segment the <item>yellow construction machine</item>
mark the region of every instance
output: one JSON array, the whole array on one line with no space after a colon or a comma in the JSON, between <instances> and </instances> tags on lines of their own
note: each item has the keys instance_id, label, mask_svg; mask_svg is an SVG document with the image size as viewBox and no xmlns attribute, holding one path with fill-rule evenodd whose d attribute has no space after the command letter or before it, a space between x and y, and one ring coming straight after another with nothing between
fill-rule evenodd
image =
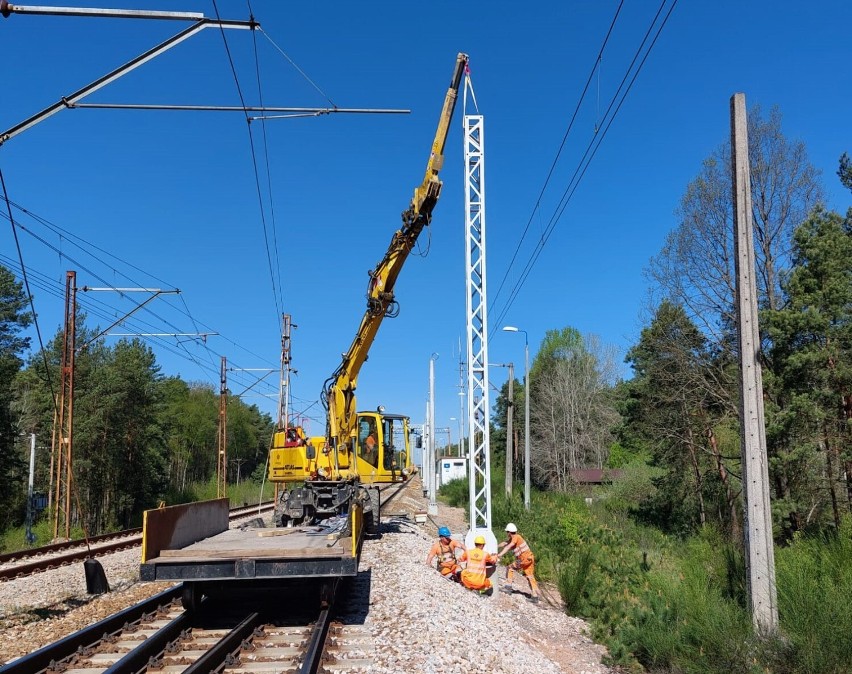
<instances>
[{"instance_id":1,"label":"yellow construction machine","mask_svg":"<svg viewBox=\"0 0 852 674\"><path fill-rule=\"evenodd\" d=\"M406 480L413 470L408 417L385 413L381 406L374 412L356 412L356 388L358 376L384 318L398 316L399 306L394 295L395 283L423 228L429 224L442 187L438 174L443 166L445 145L458 96L459 88L469 57L461 52L457 57L450 86L445 97L423 181L416 189L409 207L402 214L402 227L395 232L384 256L369 274L366 309L356 334L341 363L325 383L322 399L327 411L326 435L319 437L288 439L287 429L274 435L269 464L269 480L283 485L276 508L275 519L279 526L297 526L332 516L346 514L356 501L363 507L365 528L368 533L377 532L380 513L380 494L378 484Z\"/></svg>"}]
</instances>

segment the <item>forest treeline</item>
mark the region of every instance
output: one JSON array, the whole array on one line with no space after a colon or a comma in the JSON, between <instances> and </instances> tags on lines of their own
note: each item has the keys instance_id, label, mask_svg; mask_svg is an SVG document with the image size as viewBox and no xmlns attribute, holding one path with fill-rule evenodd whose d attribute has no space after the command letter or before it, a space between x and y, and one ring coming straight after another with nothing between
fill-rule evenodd
<instances>
[{"instance_id":1,"label":"forest treeline","mask_svg":"<svg viewBox=\"0 0 852 674\"><path fill-rule=\"evenodd\" d=\"M185 381L178 376L162 376L153 351L139 339L123 339L111 347L100 340L89 343L99 332L86 327L84 314L77 315L77 344L89 344L75 356L73 495L74 525L83 527L91 535L110 530L140 526L142 512L164 500L170 504L193 499L192 487L216 477L220 396L210 384ZM29 344L19 333L30 323L29 304L23 289L8 269L0 267L0 465L0 530L21 524L25 518L30 434L37 436L36 488L45 493L54 483L49 472L55 410L54 398L59 389L63 337L61 328L44 350L34 350L26 362L21 359ZM264 469L274 421L254 405L246 405L238 397L227 397L227 452L231 484Z\"/></svg>"}]
</instances>

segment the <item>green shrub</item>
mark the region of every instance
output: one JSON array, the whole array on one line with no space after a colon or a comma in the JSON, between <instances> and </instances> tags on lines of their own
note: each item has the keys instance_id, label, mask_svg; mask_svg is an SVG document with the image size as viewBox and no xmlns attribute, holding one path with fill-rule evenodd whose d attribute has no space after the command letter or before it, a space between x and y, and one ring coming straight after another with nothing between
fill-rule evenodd
<instances>
[{"instance_id":1,"label":"green shrub","mask_svg":"<svg viewBox=\"0 0 852 674\"><path fill-rule=\"evenodd\" d=\"M647 495L653 475L641 467L627 466L628 478L599 493L591 508L578 496L533 490L530 512L523 507L523 485L506 499L501 478L492 482L492 522L499 540L506 522L514 521L536 555L537 576L556 583L568 613L590 620L593 637L608 648L610 662L629 670L699 674L726 672L737 674L852 674L852 612L848 607L852 589L852 518L847 518L838 533L829 537L796 537L789 546L776 551L776 577L780 623L779 636L765 639L756 638L747 604L745 564L741 545L711 526L688 538L673 536L634 520L632 508L638 496ZM450 505L467 507L469 495L467 479L444 485L439 496Z\"/></svg>"},{"instance_id":2,"label":"green shrub","mask_svg":"<svg viewBox=\"0 0 852 674\"><path fill-rule=\"evenodd\" d=\"M847 636L852 633L852 612L848 606L852 593L852 518L847 517L837 535L803 538L797 538L789 547L779 550L776 556L776 578L780 623L788 645L788 661L795 663L797 672L829 673L852 672L852 641Z\"/></svg>"},{"instance_id":3,"label":"green shrub","mask_svg":"<svg viewBox=\"0 0 852 674\"><path fill-rule=\"evenodd\" d=\"M438 492L438 496L440 500L453 507L464 507L467 512L469 501L469 479L461 479L453 480L441 486Z\"/></svg>"},{"instance_id":4,"label":"green shrub","mask_svg":"<svg viewBox=\"0 0 852 674\"><path fill-rule=\"evenodd\" d=\"M7 529L0 536L0 551L9 552L47 545L53 540L53 519L45 513L32 525L32 532L36 538L35 542L31 545L26 542L26 526L20 526ZM84 533L81 527L72 525L70 539L84 538ZM64 527L58 536L64 539Z\"/></svg>"}]
</instances>

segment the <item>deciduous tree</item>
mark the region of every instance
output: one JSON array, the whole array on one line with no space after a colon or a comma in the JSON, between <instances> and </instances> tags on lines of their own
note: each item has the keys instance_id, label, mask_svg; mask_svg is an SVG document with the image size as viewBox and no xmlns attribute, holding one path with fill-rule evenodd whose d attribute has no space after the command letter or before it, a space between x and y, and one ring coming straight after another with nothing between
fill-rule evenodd
<instances>
[{"instance_id":1,"label":"deciduous tree","mask_svg":"<svg viewBox=\"0 0 852 674\"><path fill-rule=\"evenodd\" d=\"M549 489L566 490L572 485L571 470L583 467L603 467L607 460L609 447L613 440L612 431L619 421L611 395L617 377L613 350L602 346L597 338L589 337L584 340L574 328L547 331L530 375L531 415L531 468L535 481Z\"/></svg>"}]
</instances>

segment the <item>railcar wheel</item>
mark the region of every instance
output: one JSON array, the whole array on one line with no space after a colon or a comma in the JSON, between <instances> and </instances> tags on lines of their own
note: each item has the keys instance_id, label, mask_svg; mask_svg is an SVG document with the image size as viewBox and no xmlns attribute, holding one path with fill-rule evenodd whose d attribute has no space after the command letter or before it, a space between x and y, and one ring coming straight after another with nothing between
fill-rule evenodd
<instances>
[{"instance_id":1,"label":"railcar wheel","mask_svg":"<svg viewBox=\"0 0 852 674\"><path fill-rule=\"evenodd\" d=\"M200 606L202 594L195 584L189 583L184 583L181 596L181 602L184 609L190 612L196 612Z\"/></svg>"}]
</instances>

